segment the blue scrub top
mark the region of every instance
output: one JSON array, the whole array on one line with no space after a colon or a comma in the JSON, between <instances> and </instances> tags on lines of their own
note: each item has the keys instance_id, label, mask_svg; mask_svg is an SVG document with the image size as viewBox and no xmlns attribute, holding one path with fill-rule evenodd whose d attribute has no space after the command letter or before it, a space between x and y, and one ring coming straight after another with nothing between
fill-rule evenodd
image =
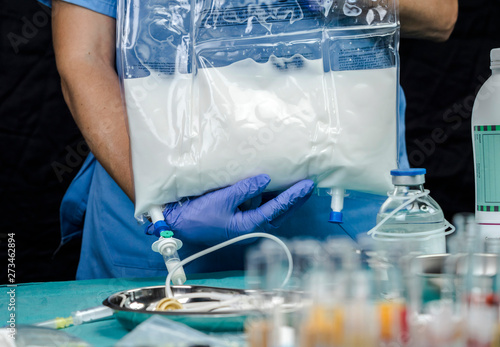
<instances>
[{"instance_id":1,"label":"blue scrub top","mask_svg":"<svg viewBox=\"0 0 500 347\"><path fill-rule=\"evenodd\" d=\"M165 276L167 272L162 256L150 249L157 237L144 235L144 225L140 225L134 218L134 205L94 157L91 153L66 192L60 208L63 245L72 238L82 236L82 249L76 279L84 279L118 277L144 277ZM299 236L310 236L320 239L324 239L334 236L355 238L359 233L363 233L374 227L377 212L386 197L352 191L348 191L344 203L344 224L333 224L328 222L331 197L327 195L314 195L279 228L272 233L287 238ZM198 259L186 265L185 272L190 273L242 269L246 245L236 244ZM112 17L116 17L116 0L69 0L69 2ZM405 144L404 116L406 101L400 88L399 121L399 167L409 168ZM182 259L206 247L193 244L186 244L178 251ZM51 0L38 0L50 7Z\"/></svg>"},{"instance_id":2,"label":"blue scrub top","mask_svg":"<svg viewBox=\"0 0 500 347\"><path fill-rule=\"evenodd\" d=\"M84 7L94 11L111 17L116 19L117 5L117 0L63 0L63 1ZM51 7L52 0L37 0L41 3L49 7Z\"/></svg>"}]
</instances>

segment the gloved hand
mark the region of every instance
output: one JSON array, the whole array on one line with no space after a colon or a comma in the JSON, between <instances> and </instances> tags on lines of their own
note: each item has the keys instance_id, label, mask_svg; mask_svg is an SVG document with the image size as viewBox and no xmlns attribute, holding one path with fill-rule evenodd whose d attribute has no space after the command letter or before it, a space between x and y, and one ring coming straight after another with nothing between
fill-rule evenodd
<instances>
[{"instance_id":1,"label":"gloved hand","mask_svg":"<svg viewBox=\"0 0 500 347\"><path fill-rule=\"evenodd\" d=\"M201 243L208 247L235 237L252 232L266 232L281 225L284 219L295 209L305 203L312 193L314 183L310 180L303 180L297 183L273 199L254 209L242 211L237 207L251 199L258 198L270 182L270 177L263 174L242 180L231 186L214 191L186 201L167 204L163 213L168 227L174 232L174 236L184 242ZM148 225L150 232L153 225Z\"/></svg>"}]
</instances>

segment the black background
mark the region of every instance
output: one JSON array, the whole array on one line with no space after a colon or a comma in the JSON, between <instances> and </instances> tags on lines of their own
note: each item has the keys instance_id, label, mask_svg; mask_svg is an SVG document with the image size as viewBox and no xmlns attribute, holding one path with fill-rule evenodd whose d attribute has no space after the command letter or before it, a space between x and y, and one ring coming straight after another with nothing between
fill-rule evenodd
<instances>
[{"instance_id":1,"label":"black background","mask_svg":"<svg viewBox=\"0 0 500 347\"><path fill-rule=\"evenodd\" d=\"M59 206L64 193L82 163L88 151L63 99L53 53L51 35L50 9L33 0L0 0L0 192L0 283L7 283L7 235L15 232L15 283L74 279L79 255L79 240L72 241L55 253L60 241Z\"/></svg>"}]
</instances>

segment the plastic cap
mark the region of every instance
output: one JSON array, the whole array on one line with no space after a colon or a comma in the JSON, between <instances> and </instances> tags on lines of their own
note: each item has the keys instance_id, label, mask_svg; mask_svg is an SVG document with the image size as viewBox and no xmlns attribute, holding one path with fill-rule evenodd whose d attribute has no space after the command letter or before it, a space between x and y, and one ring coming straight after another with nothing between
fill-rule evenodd
<instances>
[{"instance_id":1,"label":"plastic cap","mask_svg":"<svg viewBox=\"0 0 500 347\"><path fill-rule=\"evenodd\" d=\"M169 238L173 237L174 233L170 230L164 230L160 232L160 236L164 238Z\"/></svg>"},{"instance_id":2,"label":"plastic cap","mask_svg":"<svg viewBox=\"0 0 500 347\"><path fill-rule=\"evenodd\" d=\"M399 169L391 170L391 172L390 172L392 176L410 176L425 175L426 173L426 169L424 168L412 168L410 169Z\"/></svg>"},{"instance_id":3,"label":"plastic cap","mask_svg":"<svg viewBox=\"0 0 500 347\"><path fill-rule=\"evenodd\" d=\"M330 213L329 222L332 223L342 223L343 221L343 216L342 212L331 211Z\"/></svg>"},{"instance_id":4,"label":"plastic cap","mask_svg":"<svg viewBox=\"0 0 500 347\"><path fill-rule=\"evenodd\" d=\"M178 251L183 245L182 241L172 237L173 238L161 238L153 243L152 246L152 250L161 254L164 247L167 246L174 245Z\"/></svg>"},{"instance_id":5,"label":"plastic cap","mask_svg":"<svg viewBox=\"0 0 500 347\"><path fill-rule=\"evenodd\" d=\"M425 183L425 179L426 169L422 168L414 168L410 169L401 169L391 170L392 182L395 185L405 185L409 186L420 185Z\"/></svg>"},{"instance_id":6,"label":"plastic cap","mask_svg":"<svg viewBox=\"0 0 500 347\"><path fill-rule=\"evenodd\" d=\"M158 237L160 237L162 231L164 231L169 229L165 221L163 220L161 220L154 223L154 229L153 234Z\"/></svg>"},{"instance_id":7,"label":"plastic cap","mask_svg":"<svg viewBox=\"0 0 500 347\"><path fill-rule=\"evenodd\" d=\"M500 68L500 48L495 48L497 49L492 49L491 52L490 56L491 58L491 68Z\"/></svg>"}]
</instances>

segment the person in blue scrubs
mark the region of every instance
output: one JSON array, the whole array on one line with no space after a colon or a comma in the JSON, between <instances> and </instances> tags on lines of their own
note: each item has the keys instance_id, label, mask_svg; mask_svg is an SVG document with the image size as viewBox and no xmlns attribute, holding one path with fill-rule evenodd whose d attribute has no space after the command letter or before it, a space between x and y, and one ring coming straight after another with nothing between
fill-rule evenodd
<instances>
[{"instance_id":1,"label":"person in blue scrubs","mask_svg":"<svg viewBox=\"0 0 500 347\"><path fill-rule=\"evenodd\" d=\"M115 32L116 2L112 0L39 0L53 8L53 31L56 59L66 101L92 152L67 191L61 206L62 243L82 233L82 248L77 279L120 277L149 277L166 275L166 269L161 256L150 249L157 237L144 235L144 227L134 219L134 196L125 111L121 100L118 77L115 68ZM240 182L233 186L212 192L183 205L174 204L166 220L175 233L185 244L179 252L182 258L228 238L253 231L266 231L280 236L289 237L309 235L322 239L335 235L355 238L358 233L367 231L374 225L376 213L385 197L349 191L344 204L344 223L340 225L328 223L330 196L312 195L312 181L304 180L263 204L242 212L237 207L241 202L258 200L268 181L267 176L261 175ZM451 31L448 22L453 23L456 18L456 0L424 0L435 10L423 13L412 1L400 0L401 19L408 18L401 27L409 36L426 37L436 40L444 40ZM188 264L184 269L189 273L241 269L246 245L233 245L228 249L216 252ZM404 128L400 127L400 167L408 166L404 144ZM400 96L400 125L404 124L404 95Z\"/></svg>"}]
</instances>

